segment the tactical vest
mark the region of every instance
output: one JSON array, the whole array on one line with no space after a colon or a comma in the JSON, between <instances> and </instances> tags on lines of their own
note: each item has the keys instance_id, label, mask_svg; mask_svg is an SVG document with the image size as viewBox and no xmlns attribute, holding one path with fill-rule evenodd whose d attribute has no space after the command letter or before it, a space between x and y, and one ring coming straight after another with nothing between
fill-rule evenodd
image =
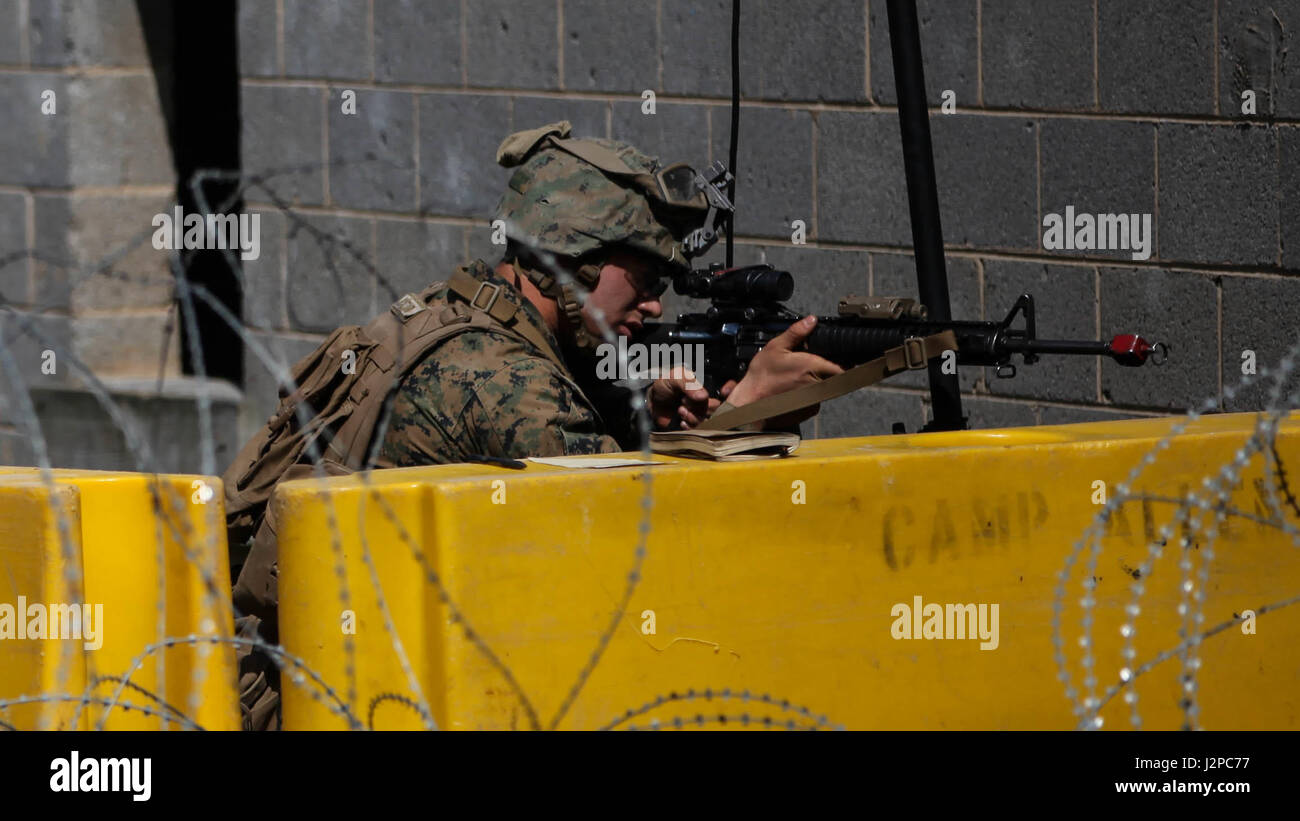
<instances>
[{"instance_id":1,"label":"tactical vest","mask_svg":"<svg viewBox=\"0 0 1300 821\"><path fill-rule=\"evenodd\" d=\"M463 265L447 282L447 299L430 301L445 285L437 282L417 294L407 294L365 326L344 326L334 331L319 347L292 367L294 390L288 394L282 387L280 405L259 433L246 443L223 476L228 534L233 555L261 528L270 498L281 480L315 475L315 459L328 476L361 470L369 453L386 400L408 373L437 345L460 333L488 328L528 343L564 370L564 362L520 306L501 296L502 285L477 279ZM274 544L269 545L272 554L262 560L274 562ZM254 552L264 540L260 533L254 544Z\"/></svg>"}]
</instances>

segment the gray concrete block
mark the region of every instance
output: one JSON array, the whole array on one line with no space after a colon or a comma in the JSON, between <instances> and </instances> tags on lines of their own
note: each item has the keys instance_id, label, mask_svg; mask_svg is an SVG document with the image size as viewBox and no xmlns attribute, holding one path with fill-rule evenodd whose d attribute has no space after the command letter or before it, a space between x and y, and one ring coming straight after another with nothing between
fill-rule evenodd
<instances>
[{"instance_id":1,"label":"gray concrete block","mask_svg":"<svg viewBox=\"0 0 1300 821\"><path fill-rule=\"evenodd\" d=\"M172 319L165 308L151 311L75 317L71 323L73 350L81 363L100 378L157 379L161 372L164 377L180 376L180 346L179 321Z\"/></svg>"},{"instance_id":2,"label":"gray concrete block","mask_svg":"<svg viewBox=\"0 0 1300 821\"><path fill-rule=\"evenodd\" d=\"M239 408L239 442L244 442L258 432L278 407L280 382L277 371L282 369L287 377L297 362L315 350L323 340L323 337L302 337L253 332L257 346L246 344L244 348L244 371L245 381L242 401Z\"/></svg>"},{"instance_id":3,"label":"gray concrete block","mask_svg":"<svg viewBox=\"0 0 1300 821\"><path fill-rule=\"evenodd\" d=\"M27 304L32 300L29 252L26 236L27 208L25 196L15 193L0 193L0 299L6 304Z\"/></svg>"},{"instance_id":4,"label":"gray concrete block","mask_svg":"<svg viewBox=\"0 0 1300 821\"><path fill-rule=\"evenodd\" d=\"M1002 400L964 395L961 398L963 416L967 417L967 427L972 430L992 429L1035 426L1039 424L1036 405L1016 400ZM933 418L933 412L927 397L925 404L927 422Z\"/></svg>"},{"instance_id":5,"label":"gray concrete block","mask_svg":"<svg viewBox=\"0 0 1300 821\"><path fill-rule=\"evenodd\" d=\"M944 243L951 245L1028 249L1038 247L1035 138L1032 121L958 114L931 118ZM818 230L821 239L910 246L912 237L897 115L824 112L819 115L818 186Z\"/></svg>"},{"instance_id":6,"label":"gray concrete block","mask_svg":"<svg viewBox=\"0 0 1300 821\"><path fill-rule=\"evenodd\" d=\"M0 311L0 338L17 367L17 378L21 384L28 386L55 386L79 384L82 378L72 364L76 357L69 318L65 316L35 314L23 311ZM0 372L0 397L12 397L15 389L9 375ZM8 412L0 409L0 422L13 423L17 409L11 401ZM45 355L45 351L52 351L52 358Z\"/></svg>"},{"instance_id":7,"label":"gray concrete block","mask_svg":"<svg viewBox=\"0 0 1300 821\"><path fill-rule=\"evenodd\" d=\"M731 3L726 0L662 0L661 22L662 88L664 93L693 96L730 97L731 89L729 43L731 24ZM741 94L748 99L757 94L759 64L764 55L756 49L741 46ZM741 26L742 43L751 42L757 21L752 13L742 13Z\"/></svg>"},{"instance_id":8,"label":"gray concrete block","mask_svg":"<svg viewBox=\"0 0 1300 821\"><path fill-rule=\"evenodd\" d=\"M328 3L320 3L313 0L284 0L284 54L286 76L366 80L372 76L372 59L368 28L369 0L334 0Z\"/></svg>"},{"instance_id":9,"label":"gray concrete block","mask_svg":"<svg viewBox=\"0 0 1300 821\"><path fill-rule=\"evenodd\" d=\"M393 211L410 211L416 206L415 117L416 97L408 93L365 90L356 91L356 114L345 114L342 110L343 87L331 88L329 106L330 196L332 203L346 208Z\"/></svg>"},{"instance_id":10,"label":"gray concrete block","mask_svg":"<svg viewBox=\"0 0 1300 821\"><path fill-rule=\"evenodd\" d=\"M1159 158L1159 252L1162 259L1218 264L1275 265L1278 253L1278 174L1274 129L1265 128L1233 128L1162 123L1158 128Z\"/></svg>"},{"instance_id":11,"label":"gray concrete block","mask_svg":"<svg viewBox=\"0 0 1300 821\"><path fill-rule=\"evenodd\" d=\"M911 234L898 119L894 114L825 111L818 115L817 205L817 235L818 239L902 246L911 246Z\"/></svg>"},{"instance_id":12,"label":"gray concrete block","mask_svg":"<svg viewBox=\"0 0 1300 821\"><path fill-rule=\"evenodd\" d=\"M175 179L170 143L154 80L149 76L132 77L75 77L67 86L66 110L70 121L70 182L75 185L90 185L171 184Z\"/></svg>"},{"instance_id":13,"label":"gray concrete block","mask_svg":"<svg viewBox=\"0 0 1300 821\"><path fill-rule=\"evenodd\" d=\"M371 243L371 221L367 219L313 216L304 218L305 226L290 225L287 241L287 269L286 296L290 326L293 330L326 334L343 324L362 324L370 319L374 286L373 265L374 255Z\"/></svg>"},{"instance_id":14,"label":"gray concrete block","mask_svg":"<svg viewBox=\"0 0 1300 821\"><path fill-rule=\"evenodd\" d=\"M218 381L212 391L217 395L212 404L213 441L205 443L200 440L197 401L190 395L173 396L170 386L165 385L163 395L112 391L109 395L119 417L132 430L131 440L94 394L84 390L33 390L32 396L53 467L106 470L144 470L174 473L200 473L203 448L209 448L218 471L226 467L237 451L237 391Z\"/></svg>"},{"instance_id":15,"label":"gray concrete block","mask_svg":"<svg viewBox=\"0 0 1300 821\"><path fill-rule=\"evenodd\" d=\"M1076 214L1151 214L1151 232L1155 234L1155 127L1149 124L1075 119L1047 119L1041 122L1041 166L1042 184L1041 219L1055 213L1064 220L1067 205L1073 207ZM1062 250L1043 251L1052 254L1133 260L1133 250ZM1155 256L1155 239L1150 237L1150 253ZM1040 221L1039 228L1040 244L1046 230Z\"/></svg>"},{"instance_id":16,"label":"gray concrete block","mask_svg":"<svg viewBox=\"0 0 1300 821\"><path fill-rule=\"evenodd\" d=\"M833 0L765 0L747 7L741 18L741 93L747 99L859 102L865 99L865 11L859 4ZM663 0L662 11L663 90L667 93L729 98L731 87L728 41L731 24L731 5L724 1Z\"/></svg>"},{"instance_id":17,"label":"gray concrete block","mask_svg":"<svg viewBox=\"0 0 1300 821\"><path fill-rule=\"evenodd\" d=\"M568 99L549 97L519 97L513 98L513 131L520 131L567 119L572 125L571 136L581 138L607 136L607 124L606 120L609 104L603 101Z\"/></svg>"},{"instance_id":18,"label":"gray concrete block","mask_svg":"<svg viewBox=\"0 0 1300 821\"><path fill-rule=\"evenodd\" d=\"M887 435L892 433L894 423L903 422L906 432L915 434L925 422L922 394L887 390L870 387L822 403L817 417L802 425L807 436L811 427L815 428L816 438L834 438Z\"/></svg>"},{"instance_id":19,"label":"gray concrete block","mask_svg":"<svg viewBox=\"0 0 1300 821\"><path fill-rule=\"evenodd\" d=\"M241 88L241 108L242 116L241 150L244 173L248 178L261 178L264 185L278 197L294 204L317 205L324 203L324 152L322 126L324 111L323 90L311 88L262 86L243 84ZM257 185L251 185L246 195L248 201L269 202L268 195Z\"/></svg>"},{"instance_id":20,"label":"gray concrete block","mask_svg":"<svg viewBox=\"0 0 1300 821\"><path fill-rule=\"evenodd\" d=\"M992 321L1001 321L1021 293L1030 293L1035 299L1037 337L1043 339L1095 340L1099 338L1096 326L1096 290L1094 269L1090 267L1046 265L1040 263L984 260L985 313ZM1019 355L1012 358L1018 372L1014 378L998 379L992 368L986 371L986 383L991 394L1063 401L1096 402L1098 358L1083 356L1044 355L1035 363L1026 366ZM1023 319L1018 319L1014 327L1023 328Z\"/></svg>"},{"instance_id":21,"label":"gray concrete block","mask_svg":"<svg viewBox=\"0 0 1300 821\"><path fill-rule=\"evenodd\" d=\"M240 76L278 76L277 29L277 0L239 0L237 16L239 69ZM375 17L378 22L378 6Z\"/></svg>"},{"instance_id":22,"label":"gray concrete block","mask_svg":"<svg viewBox=\"0 0 1300 821\"><path fill-rule=\"evenodd\" d=\"M1265 367L1275 375L1284 355L1300 342L1300 330L1295 319L1300 315L1300 281L1292 279L1263 279L1227 276L1222 279L1223 339L1223 383L1225 390L1225 409L1231 411L1256 411L1265 409L1268 403L1268 395L1275 382L1274 376L1258 377ZM1238 386L1246 376L1243 370L1249 361L1242 354L1252 352L1256 374L1251 385L1238 391L1234 399L1226 399L1226 389ZM1297 374L1293 371L1289 379L1283 383L1280 403L1287 407L1295 407L1299 402L1286 403L1286 397L1297 389Z\"/></svg>"},{"instance_id":23,"label":"gray concrete block","mask_svg":"<svg viewBox=\"0 0 1300 821\"><path fill-rule=\"evenodd\" d=\"M58 187L69 185L72 157L69 148L71 136L71 122L67 81L63 76L47 73L7 73L0 76L0 110L5 112L5 127L0 129L0 182L15 185ZM46 115L41 113L42 93L47 90L55 92L56 114Z\"/></svg>"},{"instance_id":24,"label":"gray concrete block","mask_svg":"<svg viewBox=\"0 0 1300 821\"><path fill-rule=\"evenodd\" d=\"M1300 66L1294 58L1294 39L1300 27L1300 9L1295 3L1258 0L1218 0L1218 9L1220 114L1230 117L1249 117L1242 113L1242 93L1248 89L1255 91L1256 118L1294 118L1300 115Z\"/></svg>"},{"instance_id":25,"label":"gray concrete block","mask_svg":"<svg viewBox=\"0 0 1300 821\"><path fill-rule=\"evenodd\" d=\"M933 118L932 129L942 226L945 244L961 246L1036 249L1039 245L1037 215L1037 176L1034 121L958 114ZM907 213L905 197L902 210Z\"/></svg>"},{"instance_id":26,"label":"gray concrete block","mask_svg":"<svg viewBox=\"0 0 1300 821\"><path fill-rule=\"evenodd\" d=\"M984 0L982 11L982 55L985 104L994 107L1058 110L1065 109L1088 109L1093 107L1093 41L1091 35L1094 5L1093 0L1059 0L1048 13L1036 0Z\"/></svg>"},{"instance_id":27,"label":"gray concrete block","mask_svg":"<svg viewBox=\"0 0 1300 821\"><path fill-rule=\"evenodd\" d=\"M428 95L420 97L420 212L484 219L490 219L504 191L508 173L495 162L496 148L510 133L509 98L494 96Z\"/></svg>"},{"instance_id":28,"label":"gray concrete block","mask_svg":"<svg viewBox=\"0 0 1300 821\"><path fill-rule=\"evenodd\" d=\"M1200 407L1205 399L1218 396L1218 363L1217 302L1215 285L1209 278L1187 272L1103 267L1101 271L1101 326L1103 334L1138 333L1150 342L1164 342L1170 346L1169 360L1162 368L1148 364L1140 368L1123 367L1108 359L1101 362L1103 399L1120 405L1183 410Z\"/></svg>"},{"instance_id":29,"label":"gray concrete block","mask_svg":"<svg viewBox=\"0 0 1300 821\"><path fill-rule=\"evenodd\" d=\"M27 37L27 18L23 13L23 8L20 3L11 1L0 5L0 65L22 65L26 48L25 41Z\"/></svg>"},{"instance_id":30,"label":"gray concrete block","mask_svg":"<svg viewBox=\"0 0 1300 821\"><path fill-rule=\"evenodd\" d=\"M374 0L374 17L375 76L377 81L448 85L459 85L462 77L460 26L461 2L455 0Z\"/></svg>"},{"instance_id":31,"label":"gray concrete block","mask_svg":"<svg viewBox=\"0 0 1300 821\"><path fill-rule=\"evenodd\" d=\"M1214 114L1213 39L1215 1L1211 0L1183 0L1171 3L1166 0L1104 0L1098 4L1098 92L1103 110L1150 113Z\"/></svg>"},{"instance_id":32,"label":"gray concrete block","mask_svg":"<svg viewBox=\"0 0 1300 821\"><path fill-rule=\"evenodd\" d=\"M463 263L464 227L457 225L381 219L377 221L376 267L381 276L376 289L376 312L384 309L406 293L416 293L436 281L448 279L457 267Z\"/></svg>"},{"instance_id":33,"label":"gray concrete block","mask_svg":"<svg viewBox=\"0 0 1300 821\"><path fill-rule=\"evenodd\" d=\"M285 283L286 253L285 242L286 220L281 211L260 209L252 212L260 215L261 253L257 259L242 261L243 303L243 321L248 327L262 329L280 329L286 327L285 308Z\"/></svg>"},{"instance_id":34,"label":"gray concrete block","mask_svg":"<svg viewBox=\"0 0 1300 821\"><path fill-rule=\"evenodd\" d=\"M632 103L614 102L612 106L611 135L613 139L630 143L646 153L659 158L664 165L686 161L701 170L709 165L708 108L703 106L657 103L654 114L642 114L640 102ZM720 158L726 161L724 153ZM722 125L724 132L728 126Z\"/></svg>"},{"instance_id":35,"label":"gray concrete block","mask_svg":"<svg viewBox=\"0 0 1300 821\"><path fill-rule=\"evenodd\" d=\"M149 57L144 40L137 3L133 0L100 0L91 4L74 0L29 0L31 61L34 66L149 66ZM170 4L159 0L143 0L147 14L170 16Z\"/></svg>"},{"instance_id":36,"label":"gray concrete block","mask_svg":"<svg viewBox=\"0 0 1300 821\"><path fill-rule=\"evenodd\" d=\"M43 308L70 307L76 310L95 309L163 307L171 301L173 280L170 268L171 251L154 249L152 242L154 215L172 208L169 198L87 194L46 194L34 198L35 244L36 303Z\"/></svg>"},{"instance_id":37,"label":"gray concrete block","mask_svg":"<svg viewBox=\"0 0 1300 821\"><path fill-rule=\"evenodd\" d=\"M955 93L955 104L960 108L978 106L978 55L977 0L920 0L917 5L927 98L931 106L938 106L942 101L943 90L950 89ZM871 66L871 85L873 98L877 104L895 105L897 98L887 13L884 3L876 3L870 8Z\"/></svg>"},{"instance_id":38,"label":"gray concrete block","mask_svg":"<svg viewBox=\"0 0 1300 821\"><path fill-rule=\"evenodd\" d=\"M33 207L36 232L32 250L35 291L33 298L37 307L44 310L55 308L71 309L71 289L79 267L77 261L71 257L67 244L66 226L71 222L73 210L71 198L65 195L46 195L34 198Z\"/></svg>"},{"instance_id":39,"label":"gray concrete block","mask_svg":"<svg viewBox=\"0 0 1300 821\"><path fill-rule=\"evenodd\" d=\"M171 212L173 202L167 197L82 194L44 194L35 196L37 302L44 307L69 306L75 311L117 309L164 308L172 301L173 277L170 267L171 251L154 249L151 238L157 229L152 225L156 213Z\"/></svg>"},{"instance_id":40,"label":"gray concrete block","mask_svg":"<svg viewBox=\"0 0 1300 821\"><path fill-rule=\"evenodd\" d=\"M558 6L550 0L478 0L467 5L466 31L468 50L468 82L471 87L555 89L559 87L558 66Z\"/></svg>"},{"instance_id":41,"label":"gray concrete block","mask_svg":"<svg viewBox=\"0 0 1300 821\"><path fill-rule=\"evenodd\" d=\"M735 220L737 236L765 236L790 240L793 220L803 220L807 238L813 239L812 145L813 121L809 112L789 109L741 108L737 164L739 172L736 190L738 211ZM729 158L729 109L713 108L714 123L727 123L723 128L714 128L712 157Z\"/></svg>"},{"instance_id":42,"label":"gray concrete block","mask_svg":"<svg viewBox=\"0 0 1300 821\"><path fill-rule=\"evenodd\" d=\"M1300 198L1294 194L1300 191L1300 131L1290 128L1278 130L1279 148L1279 190L1284 193L1279 202L1280 237L1283 267L1295 271L1300 269Z\"/></svg>"},{"instance_id":43,"label":"gray concrete block","mask_svg":"<svg viewBox=\"0 0 1300 821\"><path fill-rule=\"evenodd\" d=\"M1148 415L1122 411L1115 411L1100 409L1041 405L1039 411L1042 425L1057 425L1083 423L1119 421L1129 419L1149 418Z\"/></svg>"},{"instance_id":44,"label":"gray concrete block","mask_svg":"<svg viewBox=\"0 0 1300 821\"><path fill-rule=\"evenodd\" d=\"M573 91L634 92L658 89L658 46L656 38L656 4L641 2L620 4L616 13L605 0L567 0L564 4L564 88Z\"/></svg>"},{"instance_id":45,"label":"gray concrete block","mask_svg":"<svg viewBox=\"0 0 1300 821\"><path fill-rule=\"evenodd\" d=\"M752 70L758 85L758 90L745 92L748 97L785 101L797 100L847 102L865 101L866 23L863 4L841 0L763 0L751 25L756 31L745 33L746 15L754 15L753 10L742 11L742 36L759 58ZM715 71L730 84L730 56L725 46L711 51L717 61ZM746 72L742 66L742 84Z\"/></svg>"},{"instance_id":46,"label":"gray concrete block","mask_svg":"<svg viewBox=\"0 0 1300 821\"><path fill-rule=\"evenodd\" d=\"M977 262L969 259L950 257L946 260L951 316L957 320L981 320L979 276ZM911 255L891 254L872 254L873 295L905 297L920 299L914 260ZM929 388L928 371L918 370L900 373L885 380L889 386L923 388ZM967 391L974 390L982 374L982 368L972 366L958 367L960 389Z\"/></svg>"}]
</instances>

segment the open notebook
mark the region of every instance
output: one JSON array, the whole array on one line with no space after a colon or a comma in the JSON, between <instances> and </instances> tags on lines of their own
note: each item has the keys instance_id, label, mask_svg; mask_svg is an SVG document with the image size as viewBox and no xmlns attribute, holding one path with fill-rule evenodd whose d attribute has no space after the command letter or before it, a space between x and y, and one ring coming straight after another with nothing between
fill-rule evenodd
<instances>
[{"instance_id":1,"label":"open notebook","mask_svg":"<svg viewBox=\"0 0 1300 821\"><path fill-rule=\"evenodd\" d=\"M722 461L734 461L787 456L797 448L801 440L798 434L789 432L698 430L684 431L654 432L649 436L652 452Z\"/></svg>"}]
</instances>

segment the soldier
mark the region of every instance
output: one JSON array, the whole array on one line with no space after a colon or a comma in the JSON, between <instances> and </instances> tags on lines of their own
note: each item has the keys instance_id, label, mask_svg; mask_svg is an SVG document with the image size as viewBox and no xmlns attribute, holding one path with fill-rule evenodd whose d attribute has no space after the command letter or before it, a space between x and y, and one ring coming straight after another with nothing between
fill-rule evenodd
<instances>
[{"instance_id":1,"label":"soldier","mask_svg":"<svg viewBox=\"0 0 1300 821\"><path fill-rule=\"evenodd\" d=\"M599 308L608 327L620 335L635 337L645 319L662 315L660 297L675 270L688 264L680 240L691 219L701 218L699 206L674 208L630 178L632 171L650 179L659 166L654 159L625 144L603 140L576 141L609 149L625 169L621 179L564 150L569 124L559 123L510 136L498 151L498 163L517 168L495 215L551 256L590 291L585 307L538 259L533 247L510 240L503 260L493 268L477 260L464 270L498 300L506 300L523 315L513 330L531 329L534 339L501 328L461 334L444 343L412 370L399 388L377 465L389 467L465 461L476 455L517 457L624 451L638 447L633 418L617 393L601 402L607 387L593 383L594 355L600 332L592 314ZM835 365L817 356L793 351L812 328L797 329L754 361L751 371L735 390L724 389L732 407L840 372ZM692 427L719 407L702 388L689 389L686 377L655 380L647 396L652 423L662 429L678 421ZM768 425L786 427L816 413L812 407L798 415L772 420ZM449 294L442 289L431 297L442 302Z\"/></svg>"},{"instance_id":2,"label":"soldier","mask_svg":"<svg viewBox=\"0 0 1300 821\"><path fill-rule=\"evenodd\" d=\"M319 418L331 414L327 432L317 441L327 473L366 468L373 452L377 468L538 456L615 452L636 448L639 440L626 394L594 379L598 316L617 334L634 337L645 319L661 316L660 297L675 271L689 269L688 258L708 248L698 238L716 212L695 184L698 175L680 165L663 170L655 159L624 143L603 139L569 140L570 123L561 122L510 135L500 146L496 161L515 170L496 213L510 228L505 256L494 268L478 259L418 294L409 294L364 329L341 329L295 370L300 392L285 399L263 433L248 444L224 477L232 545L256 533L234 590L241 636L275 640L276 591L275 524L265 505L276 482L287 476L309 475L302 426L293 422L296 403L307 399ZM809 316L766 346L754 359L741 382L724 385L725 407L736 407L838 374L842 369L825 359L797 350L816 324ZM695 426L721 405L680 370L652 382L645 399L656 428ZM277 669L260 653L241 652L241 699L247 729L278 727ZM339 383L336 356L368 344L380 352L357 364L355 379ZM815 406L766 422L767 427L788 427L816 413ZM562 268L589 292L584 305L556 269ZM385 398L396 387L386 428L378 432Z\"/></svg>"}]
</instances>

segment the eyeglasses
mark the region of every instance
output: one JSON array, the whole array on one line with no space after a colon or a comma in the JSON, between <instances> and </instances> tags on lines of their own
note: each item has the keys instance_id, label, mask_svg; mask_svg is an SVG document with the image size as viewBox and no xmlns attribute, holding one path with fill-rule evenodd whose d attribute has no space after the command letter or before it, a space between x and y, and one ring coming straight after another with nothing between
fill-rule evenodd
<instances>
[{"instance_id":1,"label":"eyeglasses","mask_svg":"<svg viewBox=\"0 0 1300 821\"><path fill-rule=\"evenodd\" d=\"M657 272L647 269L639 275L624 269L625 277L633 289L637 291L638 297L641 301L657 300L667 289L671 281L669 277L663 276ZM637 281L642 280L643 284Z\"/></svg>"}]
</instances>

